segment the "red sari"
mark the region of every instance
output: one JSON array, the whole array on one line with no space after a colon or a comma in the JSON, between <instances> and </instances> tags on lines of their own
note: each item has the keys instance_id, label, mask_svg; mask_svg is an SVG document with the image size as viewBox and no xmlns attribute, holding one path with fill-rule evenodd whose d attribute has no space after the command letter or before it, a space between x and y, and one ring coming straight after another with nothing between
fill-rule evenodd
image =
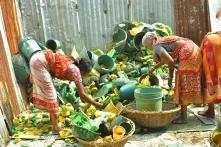
<instances>
[{"instance_id":1,"label":"red sari","mask_svg":"<svg viewBox=\"0 0 221 147\"><path fill-rule=\"evenodd\" d=\"M50 50L44 50L46 51L41 51L36 53L31 57L30 64L31 74L33 86L33 92L32 99L33 103L36 107L40 109L45 110L51 113L58 114L58 106L56 90L53 84L52 78L51 74L60 79L65 80L71 80L75 82L80 82L82 81L80 72L77 66L74 65L72 60L65 55L59 52L54 53Z\"/></svg>"},{"instance_id":2,"label":"red sari","mask_svg":"<svg viewBox=\"0 0 221 147\"><path fill-rule=\"evenodd\" d=\"M203 103L201 85L202 68L201 64L202 60L200 49L195 43L188 39L176 36L169 36L171 37L167 37L159 39L158 39L155 45L157 45L165 43L170 43L175 42L179 40L185 40L185 43L181 46L168 53L170 54L172 58L178 60L179 66L179 68L176 72L175 87L174 102L177 104L185 105L194 104L201 104Z\"/></svg>"},{"instance_id":3,"label":"red sari","mask_svg":"<svg viewBox=\"0 0 221 147\"><path fill-rule=\"evenodd\" d=\"M204 83L204 103L209 103L214 102L216 103L221 102L221 32L216 32L218 33L214 33L206 35L203 39L201 44L201 48L203 59L203 71L205 76Z\"/></svg>"}]
</instances>

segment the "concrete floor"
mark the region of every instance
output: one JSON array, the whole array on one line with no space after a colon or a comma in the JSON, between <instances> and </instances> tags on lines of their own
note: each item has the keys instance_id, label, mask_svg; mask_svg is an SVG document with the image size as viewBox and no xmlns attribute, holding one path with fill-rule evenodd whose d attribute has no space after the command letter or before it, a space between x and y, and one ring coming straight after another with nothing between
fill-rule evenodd
<instances>
[{"instance_id":1,"label":"concrete floor","mask_svg":"<svg viewBox=\"0 0 221 147\"><path fill-rule=\"evenodd\" d=\"M148 128L146 131L139 134L134 134L131 139L127 143L124 147L210 147L209 139L211 131L215 128L215 124L211 125L207 125L203 123L192 113L188 113L188 123L186 124L171 124L168 126L164 128L152 130L148 130Z\"/></svg>"},{"instance_id":2,"label":"concrete floor","mask_svg":"<svg viewBox=\"0 0 221 147\"><path fill-rule=\"evenodd\" d=\"M178 125L172 124L164 128L152 130L145 129L141 132L138 134L134 134L130 140L129 140L125 146L126 147L210 147L209 138L211 132L215 127L215 125L207 125L203 124L193 113L188 112L188 123L186 124ZM67 146L67 145L64 141L58 140L60 141L56 141L53 139L47 139L49 140L33 141L35 142L26 141L22 141L16 144L15 144L13 140L9 143L7 147L22 147L26 146L37 147L47 147L52 144L52 147L60 147ZM77 146L77 144L74 145Z\"/></svg>"},{"instance_id":3,"label":"concrete floor","mask_svg":"<svg viewBox=\"0 0 221 147\"><path fill-rule=\"evenodd\" d=\"M126 147L208 147L210 146L209 139L210 131L205 131L207 132L192 132L174 133L154 133L142 135L133 135L133 139L132 137L130 141L129 140L125 146Z\"/></svg>"},{"instance_id":4,"label":"concrete floor","mask_svg":"<svg viewBox=\"0 0 221 147\"><path fill-rule=\"evenodd\" d=\"M133 137L129 140L125 146L126 147L210 147L209 139L210 131L206 131L204 132L193 132L173 133L157 133L137 134L133 135ZM67 145L64 141L60 140L54 141L56 140L50 139L52 140L48 140L32 141L34 142L28 141L22 141L16 144L11 141L8 145L7 147L63 147L67 146L71 147L78 146L78 144L72 145Z\"/></svg>"}]
</instances>

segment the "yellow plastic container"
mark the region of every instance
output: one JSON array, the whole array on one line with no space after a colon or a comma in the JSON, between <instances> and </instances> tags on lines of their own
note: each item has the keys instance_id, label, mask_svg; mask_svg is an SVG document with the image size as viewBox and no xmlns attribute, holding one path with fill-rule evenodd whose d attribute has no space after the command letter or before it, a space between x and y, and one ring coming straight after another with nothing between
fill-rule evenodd
<instances>
[{"instance_id":1,"label":"yellow plastic container","mask_svg":"<svg viewBox=\"0 0 221 147\"><path fill-rule=\"evenodd\" d=\"M112 101L104 108L104 110L102 111L109 112L110 112L114 114L118 115L122 112L123 108L123 106L120 102L115 106Z\"/></svg>"}]
</instances>

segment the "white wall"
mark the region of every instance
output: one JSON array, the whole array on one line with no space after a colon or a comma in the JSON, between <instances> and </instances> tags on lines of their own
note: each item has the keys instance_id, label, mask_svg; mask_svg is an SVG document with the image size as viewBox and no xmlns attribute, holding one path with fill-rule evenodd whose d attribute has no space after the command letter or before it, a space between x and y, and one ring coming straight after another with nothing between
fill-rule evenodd
<instances>
[{"instance_id":1,"label":"white wall","mask_svg":"<svg viewBox=\"0 0 221 147\"><path fill-rule=\"evenodd\" d=\"M211 25L211 30L214 31L221 31L221 18L217 19L216 16L217 11L220 10L221 10L221 0L209 0L210 17Z\"/></svg>"}]
</instances>

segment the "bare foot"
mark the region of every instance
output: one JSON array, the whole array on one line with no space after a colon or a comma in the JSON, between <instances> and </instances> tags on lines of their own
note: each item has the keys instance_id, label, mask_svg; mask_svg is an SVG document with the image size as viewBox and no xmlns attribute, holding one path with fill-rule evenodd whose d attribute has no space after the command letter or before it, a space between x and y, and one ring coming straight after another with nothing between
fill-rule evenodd
<instances>
[{"instance_id":1,"label":"bare foot","mask_svg":"<svg viewBox=\"0 0 221 147\"><path fill-rule=\"evenodd\" d=\"M202 116L205 116L210 118L214 118L215 116L215 112L213 111L208 110L206 111L198 111L198 114Z\"/></svg>"},{"instance_id":2,"label":"bare foot","mask_svg":"<svg viewBox=\"0 0 221 147\"><path fill-rule=\"evenodd\" d=\"M187 120L185 119L180 118L173 120L172 123L175 124L186 124L187 122Z\"/></svg>"}]
</instances>

